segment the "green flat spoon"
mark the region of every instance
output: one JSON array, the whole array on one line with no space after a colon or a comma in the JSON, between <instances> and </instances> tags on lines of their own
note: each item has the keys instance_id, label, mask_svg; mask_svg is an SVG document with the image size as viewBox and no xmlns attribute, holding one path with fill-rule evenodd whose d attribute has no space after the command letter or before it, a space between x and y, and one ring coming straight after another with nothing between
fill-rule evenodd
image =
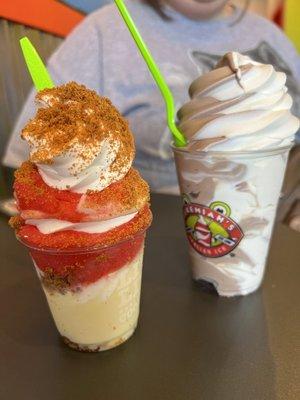
<instances>
[{"instance_id":1,"label":"green flat spoon","mask_svg":"<svg viewBox=\"0 0 300 400\"><path fill-rule=\"evenodd\" d=\"M186 139L177 127L174 120L175 113L175 109L174 100L171 92L166 82L146 45L141 36L127 8L122 0L114 0L124 21L128 28L147 65L164 98L166 104L167 118L168 125L173 135L175 143L177 147L182 147L186 145Z\"/></svg>"},{"instance_id":2,"label":"green flat spoon","mask_svg":"<svg viewBox=\"0 0 300 400\"><path fill-rule=\"evenodd\" d=\"M53 82L44 64L33 45L27 37L20 38L20 44L26 64L30 74L33 82L37 91L40 91L47 88L53 88L54 86Z\"/></svg>"}]
</instances>

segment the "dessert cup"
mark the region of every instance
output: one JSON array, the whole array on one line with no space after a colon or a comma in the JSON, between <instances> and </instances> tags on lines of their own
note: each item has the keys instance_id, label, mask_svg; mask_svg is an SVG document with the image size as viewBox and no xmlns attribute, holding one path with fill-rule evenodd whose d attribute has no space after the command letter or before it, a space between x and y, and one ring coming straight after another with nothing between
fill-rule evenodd
<instances>
[{"instance_id":1,"label":"dessert cup","mask_svg":"<svg viewBox=\"0 0 300 400\"><path fill-rule=\"evenodd\" d=\"M140 231L131 239L108 246L67 250L61 250L32 247L26 243L22 242L28 249L44 291L52 315L57 328L65 343L78 351L97 352L110 349L119 345L126 341L134 332L138 322L144 245L145 231Z\"/></svg>"},{"instance_id":2,"label":"dessert cup","mask_svg":"<svg viewBox=\"0 0 300 400\"><path fill-rule=\"evenodd\" d=\"M152 216L149 206L149 186L132 166L135 152L134 138L128 124L108 98L101 97L95 92L75 82L70 82L63 85L39 91L36 96L38 108L35 117L28 122L22 131L22 137L30 145L29 159L22 164L15 174L14 191L19 213L10 219L10 225L17 233L17 237L29 250L48 302L56 326L65 343L77 350L94 352L110 349L124 342L133 334L138 321L145 233L151 222Z\"/></svg>"},{"instance_id":3,"label":"dessert cup","mask_svg":"<svg viewBox=\"0 0 300 400\"><path fill-rule=\"evenodd\" d=\"M214 286L220 296L226 296L245 295L254 291L259 287L263 279L270 241L290 147L291 146L263 151L189 151L183 148L173 147L180 189L183 199L183 211L186 234L189 242L189 252L193 279L197 281L205 281Z\"/></svg>"}]
</instances>

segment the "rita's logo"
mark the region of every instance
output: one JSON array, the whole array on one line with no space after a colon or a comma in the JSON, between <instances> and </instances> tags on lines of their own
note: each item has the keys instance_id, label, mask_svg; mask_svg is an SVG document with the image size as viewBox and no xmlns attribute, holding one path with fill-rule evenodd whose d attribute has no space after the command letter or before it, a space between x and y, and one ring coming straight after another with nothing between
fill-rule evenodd
<instances>
[{"instance_id":1,"label":"rita's logo","mask_svg":"<svg viewBox=\"0 0 300 400\"><path fill-rule=\"evenodd\" d=\"M206 257L214 258L223 256L231 252L239 243L244 236L242 231L238 224L230 218L231 211L230 207L226 203L218 201L211 203L209 207L202 205L190 202L186 195L184 197L184 204L183 209L187 236L191 245L197 252Z\"/></svg>"}]
</instances>

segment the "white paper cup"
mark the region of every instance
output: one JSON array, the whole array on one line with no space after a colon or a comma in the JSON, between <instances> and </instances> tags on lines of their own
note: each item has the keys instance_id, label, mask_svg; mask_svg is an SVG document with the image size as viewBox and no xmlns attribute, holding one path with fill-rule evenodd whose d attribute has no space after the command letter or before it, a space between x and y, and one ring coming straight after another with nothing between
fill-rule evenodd
<instances>
[{"instance_id":1,"label":"white paper cup","mask_svg":"<svg viewBox=\"0 0 300 400\"><path fill-rule=\"evenodd\" d=\"M208 151L190 152L182 148L173 147L179 183L183 201L183 211L185 227L188 240L193 279L213 284L219 295L224 296L245 295L254 291L260 286L263 278L270 241L290 147L260 151L238 152L224 152Z\"/></svg>"}]
</instances>

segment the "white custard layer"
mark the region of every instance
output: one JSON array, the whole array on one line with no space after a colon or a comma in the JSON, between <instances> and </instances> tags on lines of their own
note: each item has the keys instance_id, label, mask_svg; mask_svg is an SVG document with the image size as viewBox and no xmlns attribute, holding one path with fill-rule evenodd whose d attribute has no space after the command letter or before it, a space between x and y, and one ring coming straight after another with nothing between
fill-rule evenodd
<instances>
[{"instance_id":1,"label":"white custard layer","mask_svg":"<svg viewBox=\"0 0 300 400\"><path fill-rule=\"evenodd\" d=\"M28 219L24 222L27 224L36 226L41 233L46 234L50 234L56 232L70 230L79 232L94 233L103 233L120 226L130 221L136 216L137 212L103 221L98 221L80 222L74 223L67 221L56 219Z\"/></svg>"},{"instance_id":2,"label":"white custard layer","mask_svg":"<svg viewBox=\"0 0 300 400\"><path fill-rule=\"evenodd\" d=\"M116 346L126 340L133 332L137 324L139 313L143 252L143 247L134 260L121 269L102 278L95 283L89 285L76 292L69 291L64 294L44 288L48 303L58 330L62 336L79 345L92 349L99 347L103 350Z\"/></svg>"}]
</instances>

